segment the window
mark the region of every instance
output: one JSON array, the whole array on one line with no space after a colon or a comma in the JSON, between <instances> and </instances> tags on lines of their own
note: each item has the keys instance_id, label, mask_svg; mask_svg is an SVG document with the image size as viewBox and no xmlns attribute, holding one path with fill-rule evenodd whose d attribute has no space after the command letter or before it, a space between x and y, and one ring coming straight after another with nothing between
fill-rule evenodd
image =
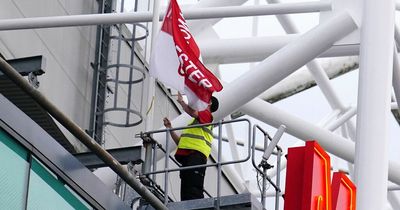
<instances>
[{"instance_id":1,"label":"window","mask_svg":"<svg viewBox=\"0 0 400 210\"><path fill-rule=\"evenodd\" d=\"M43 165L34 158L33 157L31 165L31 170L29 183L28 202L27 209L51 209L57 206L57 210L72 209L89 209L88 205L84 201L79 199L70 191L68 187Z\"/></svg>"},{"instance_id":2,"label":"window","mask_svg":"<svg viewBox=\"0 0 400 210\"><path fill-rule=\"evenodd\" d=\"M0 209L24 209L25 205L28 175L29 169L28 156L28 152L20 145L15 143L13 139L2 130L0 128L0 187Z\"/></svg>"},{"instance_id":3,"label":"window","mask_svg":"<svg viewBox=\"0 0 400 210\"><path fill-rule=\"evenodd\" d=\"M81 198L55 174L52 172L36 158L31 155L28 150L23 147L4 131L0 129L0 209L55 209L59 210L70 209L92 209L88 203Z\"/></svg>"}]
</instances>

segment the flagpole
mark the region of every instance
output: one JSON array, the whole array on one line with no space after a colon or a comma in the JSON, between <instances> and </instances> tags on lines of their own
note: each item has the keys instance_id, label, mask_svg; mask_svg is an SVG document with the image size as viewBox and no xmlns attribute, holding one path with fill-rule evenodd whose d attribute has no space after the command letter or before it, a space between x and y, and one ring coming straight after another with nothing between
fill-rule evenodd
<instances>
[{"instance_id":1,"label":"flagpole","mask_svg":"<svg viewBox=\"0 0 400 210\"><path fill-rule=\"evenodd\" d=\"M148 80L148 85L147 89L148 89L147 107L148 107L146 112L145 131L149 131L154 128L153 127L154 112L155 94L155 79L149 75ZM159 28L160 5L160 0L154 0L153 9L152 27L151 42L151 53L153 50L155 38L157 36Z\"/></svg>"}]
</instances>

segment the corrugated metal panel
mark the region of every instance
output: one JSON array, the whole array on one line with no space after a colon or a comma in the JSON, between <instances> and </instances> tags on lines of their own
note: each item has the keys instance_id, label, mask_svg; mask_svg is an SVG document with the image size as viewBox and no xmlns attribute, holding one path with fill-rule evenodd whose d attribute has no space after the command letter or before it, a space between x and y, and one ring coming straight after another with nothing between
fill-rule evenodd
<instances>
[{"instance_id":1,"label":"corrugated metal panel","mask_svg":"<svg viewBox=\"0 0 400 210\"><path fill-rule=\"evenodd\" d=\"M41 107L30 97L18 87L11 81L3 76L0 76L0 93L2 94L9 100L13 103L26 114L31 118L45 130L61 145L67 150L71 153L76 153L75 149L55 123L52 117Z\"/></svg>"}]
</instances>

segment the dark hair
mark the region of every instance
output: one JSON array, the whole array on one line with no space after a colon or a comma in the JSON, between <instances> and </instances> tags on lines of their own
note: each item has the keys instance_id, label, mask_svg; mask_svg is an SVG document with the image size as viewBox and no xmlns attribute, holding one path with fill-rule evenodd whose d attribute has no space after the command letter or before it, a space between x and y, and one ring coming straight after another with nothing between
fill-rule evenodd
<instances>
[{"instance_id":1,"label":"dark hair","mask_svg":"<svg viewBox=\"0 0 400 210\"><path fill-rule=\"evenodd\" d=\"M211 98L211 102L210 111L213 112L217 111L219 106L219 102L217 98L213 96Z\"/></svg>"}]
</instances>

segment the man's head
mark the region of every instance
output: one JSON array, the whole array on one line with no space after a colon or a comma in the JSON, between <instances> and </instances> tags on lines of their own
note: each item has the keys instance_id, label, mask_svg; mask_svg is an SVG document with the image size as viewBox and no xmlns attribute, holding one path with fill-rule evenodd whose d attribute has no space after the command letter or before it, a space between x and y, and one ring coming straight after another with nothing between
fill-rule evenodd
<instances>
[{"instance_id":1,"label":"man's head","mask_svg":"<svg viewBox=\"0 0 400 210\"><path fill-rule=\"evenodd\" d=\"M211 98L210 111L213 112L217 111L219 106L219 102L218 99L213 96Z\"/></svg>"}]
</instances>

